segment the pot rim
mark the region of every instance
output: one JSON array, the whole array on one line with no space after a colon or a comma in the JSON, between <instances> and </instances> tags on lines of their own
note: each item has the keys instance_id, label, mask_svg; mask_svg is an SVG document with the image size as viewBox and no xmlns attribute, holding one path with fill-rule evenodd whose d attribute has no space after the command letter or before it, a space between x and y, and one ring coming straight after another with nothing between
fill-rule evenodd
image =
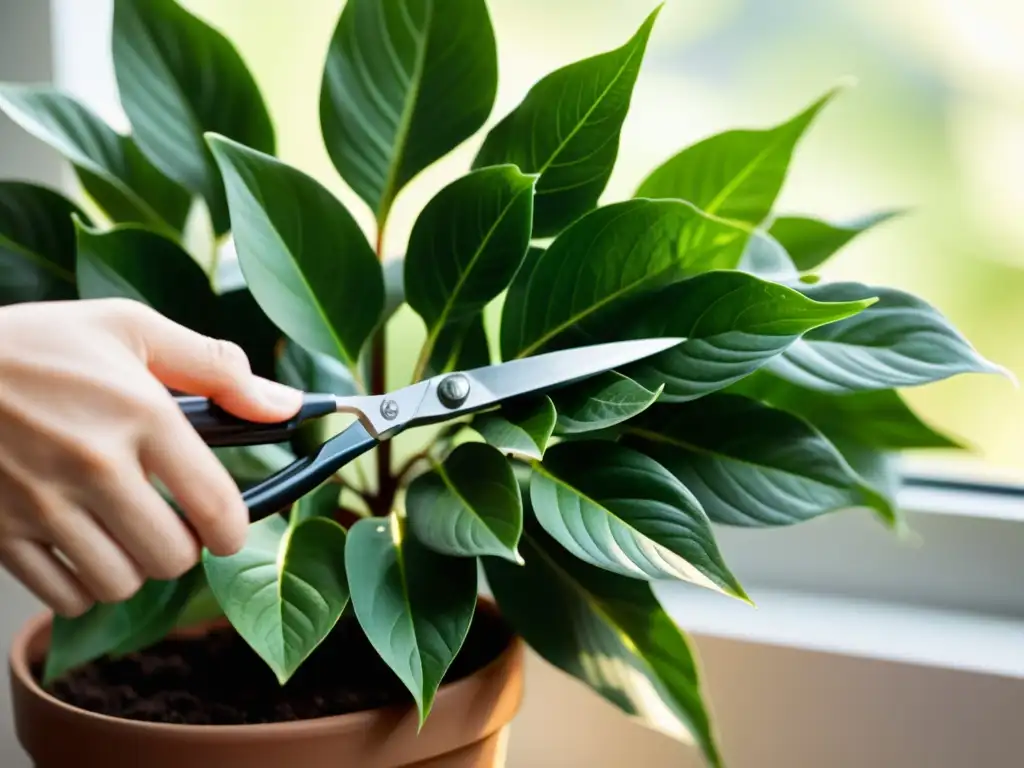
<instances>
[{"instance_id":1,"label":"pot rim","mask_svg":"<svg viewBox=\"0 0 1024 768\"><path fill-rule=\"evenodd\" d=\"M243 734L248 738L276 738L301 730L307 735L331 734L338 735L363 730L385 718L400 717L415 712L415 704L398 704L344 714L290 721L258 724L200 725L143 721L105 715L68 704L49 693L39 684L29 668L28 649L40 634L47 630L54 615L52 611L44 610L28 619L14 636L8 658L11 675L32 695L68 716L92 722L99 726L151 734L155 731L176 734L199 740L234 739ZM440 685L432 705L431 713L447 700L454 699L475 685L475 681L490 674L499 666L521 667L525 641L513 630L504 648L494 659L461 679ZM500 615L492 598L480 594L477 607Z\"/></svg>"}]
</instances>

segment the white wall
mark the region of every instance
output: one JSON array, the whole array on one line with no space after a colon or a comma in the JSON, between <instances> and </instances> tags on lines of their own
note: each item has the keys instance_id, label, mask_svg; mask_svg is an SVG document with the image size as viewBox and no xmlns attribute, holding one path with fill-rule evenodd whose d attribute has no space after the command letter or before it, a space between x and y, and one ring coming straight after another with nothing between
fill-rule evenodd
<instances>
[{"instance_id":1,"label":"white wall","mask_svg":"<svg viewBox=\"0 0 1024 768\"><path fill-rule=\"evenodd\" d=\"M0 80L36 81L45 82L52 79L53 71L50 54L49 21L50 17L48 4L39 0L0 0ZM4 118L0 117L0 178L20 178L57 186L61 180L61 164L55 154ZM11 638L23 621L39 608L39 604L4 572L0 570L0 652L6 660ZM0 767L21 768L28 765L14 739L11 724L7 668L4 663L0 692Z\"/></svg>"}]
</instances>

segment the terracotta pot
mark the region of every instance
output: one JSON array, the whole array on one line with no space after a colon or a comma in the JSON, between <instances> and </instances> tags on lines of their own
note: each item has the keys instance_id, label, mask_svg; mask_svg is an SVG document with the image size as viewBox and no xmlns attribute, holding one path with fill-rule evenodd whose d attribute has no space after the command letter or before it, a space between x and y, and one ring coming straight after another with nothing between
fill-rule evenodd
<instances>
[{"instance_id":1,"label":"terracotta pot","mask_svg":"<svg viewBox=\"0 0 1024 768\"><path fill-rule=\"evenodd\" d=\"M15 637L9 659L15 728L19 740L38 768L184 768L343 768L380 768L402 766L421 768L501 768L505 763L505 747L509 726L520 706L523 684L523 642L516 636L497 659L466 678L441 686L429 717L418 735L416 708L403 706L295 722L233 726L192 726L134 721L97 714L68 705L43 691L31 673L31 666L44 658L50 640L51 615L46 612L30 620ZM493 602L481 599L480 609L494 611Z\"/></svg>"}]
</instances>

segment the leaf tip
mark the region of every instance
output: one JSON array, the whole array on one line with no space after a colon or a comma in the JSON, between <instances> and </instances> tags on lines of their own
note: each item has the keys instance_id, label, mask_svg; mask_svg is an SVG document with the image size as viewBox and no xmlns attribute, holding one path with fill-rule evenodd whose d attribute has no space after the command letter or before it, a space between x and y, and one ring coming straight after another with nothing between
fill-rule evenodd
<instances>
[{"instance_id":1,"label":"leaf tip","mask_svg":"<svg viewBox=\"0 0 1024 768\"><path fill-rule=\"evenodd\" d=\"M76 233L76 237L80 234L86 234L92 236L98 236L101 232L98 227L93 227L90 222L82 219L78 212L72 212L71 217Z\"/></svg>"},{"instance_id":2,"label":"leaf tip","mask_svg":"<svg viewBox=\"0 0 1024 768\"><path fill-rule=\"evenodd\" d=\"M730 581L729 585L727 589L727 594L747 604L752 607L757 608L756 604L737 579L734 576Z\"/></svg>"},{"instance_id":3,"label":"leaf tip","mask_svg":"<svg viewBox=\"0 0 1024 768\"><path fill-rule=\"evenodd\" d=\"M1020 385L1019 379L1015 373L1006 367L987 360L985 360L987 371L994 374L1002 376L1009 380L1015 390L1020 390Z\"/></svg>"}]
</instances>

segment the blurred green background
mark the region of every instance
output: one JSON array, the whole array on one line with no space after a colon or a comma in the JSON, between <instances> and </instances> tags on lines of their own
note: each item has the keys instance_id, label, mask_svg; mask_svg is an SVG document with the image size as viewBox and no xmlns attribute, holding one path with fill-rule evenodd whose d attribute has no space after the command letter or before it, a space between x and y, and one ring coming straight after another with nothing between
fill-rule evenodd
<instances>
[{"instance_id":1,"label":"blurred green background","mask_svg":"<svg viewBox=\"0 0 1024 768\"><path fill-rule=\"evenodd\" d=\"M843 220L883 208L911 208L910 213L858 238L828 265L825 276L892 285L913 291L938 306L986 356L1024 378L1024 301L1024 55L1024 3L1002 0L667 0L657 23L623 134L619 162L604 200L628 197L646 173L674 152L707 135L732 128L769 126L789 118L841 79L856 82L825 110L799 147L779 208ZM227 34L236 43L264 91L277 125L280 156L326 183L371 232L371 216L333 171L320 137L317 104L323 58L343 0L186 0L184 4ZM516 104L535 80L558 66L621 45L656 3L636 0L489 0L499 45L500 87L491 124ZM906 392L908 398L928 420L976 446L972 455L931 456L972 472L1024 478L1024 445L1017 435L1024 422L1024 397L1009 381L996 377L969 376ZM400 253L416 213L440 186L465 171L482 138L482 133L419 177L400 195L387 233L386 252ZM421 321L405 312L395 324L390 359L393 385L405 380L423 335Z\"/></svg>"}]
</instances>

